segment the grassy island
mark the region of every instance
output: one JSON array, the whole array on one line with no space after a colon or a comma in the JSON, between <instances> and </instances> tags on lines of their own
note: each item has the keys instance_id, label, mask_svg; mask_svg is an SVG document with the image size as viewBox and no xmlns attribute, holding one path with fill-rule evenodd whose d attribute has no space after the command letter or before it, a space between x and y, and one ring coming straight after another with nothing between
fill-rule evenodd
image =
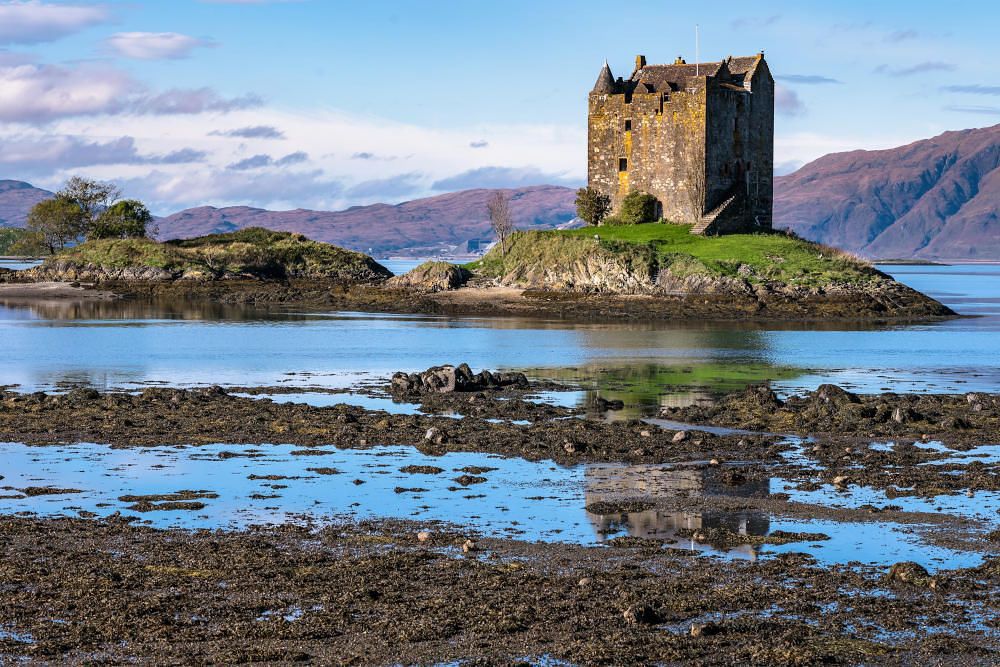
<instances>
[{"instance_id":1,"label":"grassy island","mask_svg":"<svg viewBox=\"0 0 1000 667\"><path fill-rule=\"evenodd\" d=\"M646 223L637 225L589 227L571 230L521 232L513 235L505 258L497 248L467 267L484 276L531 282L542 272L561 275L568 267L579 267L578 274L586 274L585 266L593 267L595 263L613 265L619 270L654 281L666 270L673 279L693 277L742 279L751 284L778 283L794 287L813 288L837 284L857 285L886 279L884 275L866 262L841 251L780 233L730 235L718 237L708 237L690 234L690 225Z\"/></svg>"},{"instance_id":2,"label":"grassy island","mask_svg":"<svg viewBox=\"0 0 1000 667\"><path fill-rule=\"evenodd\" d=\"M158 279L178 278L208 280L234 278L280 279L285 278L313 278L372 281L385 279L393 274L366 255L309 239L299 234L272 231L260 228L250 228L234 232L206 236L190 239L159 242L146 238L90 240L62 251L48 259L38 270L42 273L73 273L105 275L109 279L137 277L152 277Z\"/></svg>"}]
</instances>

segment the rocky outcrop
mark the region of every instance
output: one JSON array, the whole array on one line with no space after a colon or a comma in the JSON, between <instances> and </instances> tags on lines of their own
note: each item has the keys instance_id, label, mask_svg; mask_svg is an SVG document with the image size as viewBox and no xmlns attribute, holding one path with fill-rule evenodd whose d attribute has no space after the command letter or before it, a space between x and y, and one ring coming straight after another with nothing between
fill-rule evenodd
<instances>
[{"instance_id":1,"label":"rocky outcrop","mask_svg":"<svg viewBox=\"0 0 1000 667\"><path fill-rule=\"evenodd\" d=\"M474 374L469 366L463 363L458 366L449 365L433 367L421 373L396 372L391 379L391 390L395 394L449 393L458 392L471 392L509 388L527 389L529 385L526 376L522 373L491 372L486 370Z\"/></svg>"},{"instance_id":2,"label":"rocky outcrop","mask_svg":"<svg viewBox=\"0 0 1000 667\"><path fill-rule=\"evenodd\" d=\"M386 282L387 287L406 288L428 293L457 289L462 286L471 278L472 274L465 268L446 262L427 261L403 275L394 277Z\"/></svg>"},{"instance_id":3,"label":"rocky outcrop","mask_svg":"<svg viewBox=\"0 0 1000 667\"><path fill-rule=\"evenodd\" d=\"M91 263L81 264L72 261L54 260L34 268L19 272L19 279L34 281L75 282L97 283L115 281L165 281L184 277L183 272L173 272L162 268L146 266L139 266L116 268L99 266Z\"/></svg>"}]
</instances>

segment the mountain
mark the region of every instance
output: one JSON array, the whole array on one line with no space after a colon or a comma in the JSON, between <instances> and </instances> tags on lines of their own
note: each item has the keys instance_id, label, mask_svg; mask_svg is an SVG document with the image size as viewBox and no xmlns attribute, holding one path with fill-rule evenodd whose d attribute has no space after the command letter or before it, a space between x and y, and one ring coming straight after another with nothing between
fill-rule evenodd
<instances>
[{"instance_id":1,"label":"mountain","mask_svg":"<svg viewBox=\"0 0 1000 667\"><path fill-rule=\"evenodd\" d=\"M0 180L0 227L21 227L25 225L28 213L34 205L53 196L51 192L37 188L25 182L13 180Z\"/></svg>"},{"instance_id":2,"label":"mountain","mask_svg":"<svg viewBox=\"0 0 1000 667\"><path fill-rule=\"evenodd\" d=\"M410 201L395 205L379 204L353 207L343 211L331 212L305 210L275 211L246 207L201 207L188 209L158 220L160 238L184 238L257 226L279 231L299 232L315 240L324 241L379 256L397 255L426 256L456 246L463 252L469 240L488 239L492 236L486 205L494 190L474 189ZM565 223L575 217L575 191L569 188L543 185L505 191L510 197L515 225L521 229L550 229Z\"/></svg>"},{"instance_id":3,"label":"mountain","mask_svg":"<svg viewBox=\"0 0 1000 667\"><path fill-rule=\"evenodd\" d=\"M891 150L856 151L826 155L792 173L775 179L775 227L789 228L801 236L875 258L971 259L1000 260L1000 125L992 127L949 132Z\"/></svg>"}]
</instances>

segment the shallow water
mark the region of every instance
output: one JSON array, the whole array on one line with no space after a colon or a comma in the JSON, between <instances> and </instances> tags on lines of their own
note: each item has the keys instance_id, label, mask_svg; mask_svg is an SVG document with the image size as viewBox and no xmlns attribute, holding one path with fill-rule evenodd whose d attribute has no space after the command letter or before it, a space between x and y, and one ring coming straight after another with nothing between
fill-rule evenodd
<instances>
[{"instance_id":1,"label":"shallow water","mask_svg":"<svg viewBox=\"0 0 1000 667\"><path fill-rule=\"evenodd\" d=\"M22 270L31 268L40 264L42 260L18 259L0 259L0 268L14 270Z\"/></svg>"},{"instance_id":2,"label":"shallow water","mask_svg":"<svg viewBox=\"0 0 1000 667\"><path fill-rule=\"evenodd\" d=\"M521 369L533 376L581 383L586 393L625 400L628 408L623 416L654 415L661 406L703 400L716 391L737 389L749 382L769 380L782 392L797 392L830 381L861 391L940 392L995 391L1000 382L1000 270L997 265L885 267L905 281L931 292L963 313L983 315L941 323L856 330L733 323L578 323L508 318L436 317L264 310L200 303L123 303L77 304L54 301L26 307L0 304L0 340L5 354L0 359L0 384L19 384L24 391L47 390L76 385L132 389L151 383L185 386L205 384L347 387L361 380L381 379L398 370L412 371L447 362L469 362L474 368Z\"/></svg>"},{"instance_id":3,"label":"shallow water","mask_svg":"<svg viewBox=\"0 0 1000 667\"><path fill-rule=\"evenodd\" d=\"M882 267L972 318L932 324L847 330L841 327L702 323L585 323L507 318L458 318L256 309L205 303L76 303L52 300L27 307L0 303L0 384L18 384L21 391L58 390L78 385L130 390L159 385L281 386L300 390L257 397L322 405L347 403L399 413L416 413L420 407L355 392L332 394L310 390L382 382L395 370L413 371L448 362L468 362L475 368L523 370L533 377L574 383L574 391L544 393L542 400L559 405L585 405L597 396L625 401L626 409L608 418L655 416L661 407L711 399L714 393L769 379L780 392L793 393L830 381L861 391L996 392L1000 386L1000 266ZM199 511L158 511L138 515L158 526L220 527L282 521L303 514L320 520L338 515L440 519L495 535L594 544L622 535L678 540L673 546L719 555L712 547L678 538L678 529L721 526L758 535L777 530L827 533L831 541L736 549L725 556L755 558L788 551L808 551L823 562L915 560L930 568L974 565L981 556L928 545L912 527L882 522L850 523L792 520L758 512L720 514L640 512L602 516L586 513L587 504L623 493L657 495L734 493L709 486L698 471L653 466L595 465L570 467L469 453L430 457L405 447L337 451L321 456L295 456L291 446L263 446L261 458L220 458L220 452L253 453L244 445L116 450L98 444L40 448L1 444L0 487L52 486L81 488L80 494L0 499L0 515L26 511L53 514L130 512L118 496L203 489L220 494ZM799 491L789 480L771 479L753 493L790 493L792 500L847 508L892 504L916 511L943 512L995 522L1000 503L996 493L887 500L882 492L861 487ZM496 467L483 483L463 487L453 481L465 465ZM985 445L936 463L998 460L997 445ZM411 464L445 467L441 475L406 475L398 469ZM279 482L247 478L252 474L303 477ZM341 475L316 475L308 467L335 467Z\"/></svg>"},{"instance_id":4,"label":"shallow water","mask_svg":"<svg viewBox=\"0 0 1000 667\"><path fill-rule=\"evenodd\" d=\"M732 558L759 558L790 551L807 552L824 562L890 563L910 559L934 568L976 565L980 555L927 545L910 527L891 523L848 523L780 518L755 510L736 512L667 512L655 509L606 515L589 513L585 508L595 502L630 497L766 496L777 491L791 491L795 500L822 501L822 493L798 493L777 479L731 487L710 483L700 469L650 465L595 464L564 467L549 461L536 462L468 452L429 457L410 447L398 446L359 450L323 448L324 454L295 455L304 448L289 445L177 447L114 449L103 445L81 444L59 447L33 447L13 443L1 444L5 456L0 471L0 514L32 512L44 515L72 515L82 511L104 516L119 511L161 527L230 528L300 519L388 517L447 521L495 536L596 545L619 536L654 537L674 542L670 547ZM779 546L739 547L725 553L676 534L678 530L713 527L762 536L776 530L826 533L833 539ZM132 502L119 500L122 496L172 493L183 490L208 491L219 497L200 499L205 509L141 512L127 509ZM17 489L49 486L82 492L22 497ZM469 473L485 480L463 486L458 480L467 466L495 469ZM965 505L948 499L949 509L971 513L970 507L985 508L982 497ZM408 465L442 467L439 474L401 472ZM338 474L318 474L308 468L335 468ZM272 475L290 478L273 480L252 477ZM896 499L900 505L913 499Z\"/></svg>"}]
</instances>

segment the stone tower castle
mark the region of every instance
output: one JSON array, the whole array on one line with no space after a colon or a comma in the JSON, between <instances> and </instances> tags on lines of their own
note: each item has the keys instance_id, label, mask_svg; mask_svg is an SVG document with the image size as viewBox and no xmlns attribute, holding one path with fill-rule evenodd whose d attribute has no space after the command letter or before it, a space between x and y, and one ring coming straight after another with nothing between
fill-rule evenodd
<instances>
[{"instance_id":1,"label":"stone tower castle","mask_svg":"<svg viewBox=\"0 0 1000 667\"><path fill-rule=\"evenodd\" d=\"M774 82L762 53L753 57L729 57L721 62L690 64L679 58L671 65L647 65L644 55L637 56L634 71L628 79L615 78L606 62L589 97L588 134L588 180L590 187L611 197L612 212L617 212L625 195L636 190L655 195L661 216L669 222L694 224L692 233L719 234L772 228L774 101Z\"/></svg>"}]
</instances>

